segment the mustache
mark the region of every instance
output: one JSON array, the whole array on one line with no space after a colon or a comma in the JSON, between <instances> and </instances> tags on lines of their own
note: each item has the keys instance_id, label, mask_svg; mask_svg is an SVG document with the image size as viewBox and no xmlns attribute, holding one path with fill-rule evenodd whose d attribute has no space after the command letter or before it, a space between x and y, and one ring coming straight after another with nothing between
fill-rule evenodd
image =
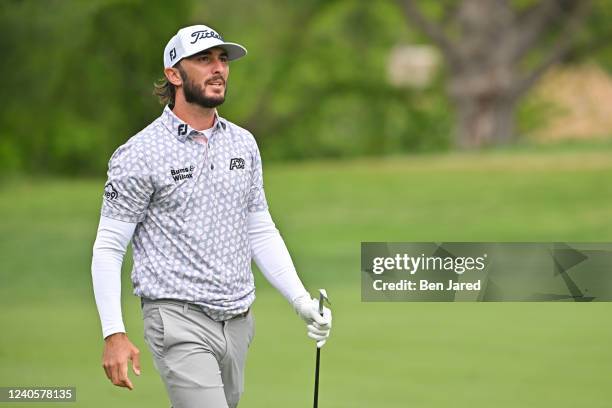
<instances>
[{"instance_id":1,"label":"mustache","mask_svg":"<svg viewBox=\"0 0 612 408\"><path fill-rule=\"evenodd\" d=\"M225 80L222 76L217 75L206 81L206 84L208 84L212 82L216 82L219 81L225 85L226 81Z\"/></svg>"}]
</instances>

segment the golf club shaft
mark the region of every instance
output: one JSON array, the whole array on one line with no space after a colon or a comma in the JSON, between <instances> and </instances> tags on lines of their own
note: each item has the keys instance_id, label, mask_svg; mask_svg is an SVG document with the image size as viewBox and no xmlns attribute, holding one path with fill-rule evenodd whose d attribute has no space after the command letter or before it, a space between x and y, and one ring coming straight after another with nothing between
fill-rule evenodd
<instances>
[{"instance_id":1,"label":"golf club shaft","mask_svg":"<svg viewBox=\"0 0 612 408\"><path fill-rule=\"evenodd\" d=\"M315 373L314 398L314 402L313 407L316 408L318 407L318 397L319 379L320 357L320 348L317 348L316 355L316 366Z\"/></svg>"},{"instance_id":2,"label":"golf club shaft","mask_svg":"<svg viewBox=\"0 0 612 408\"><path fill-rule=\"evenodd\" d=\"M316 352L316 367L315 371L314 400L313 407L316 408L318 407L318 397L319 381L320 359L320 349L321 348L317 347ZM324 316L324 308L323 304L326 299L329 302L326 291L323 289L319 289L319 298L318 311L321 316Z\"/></svg>"}]
</instances>

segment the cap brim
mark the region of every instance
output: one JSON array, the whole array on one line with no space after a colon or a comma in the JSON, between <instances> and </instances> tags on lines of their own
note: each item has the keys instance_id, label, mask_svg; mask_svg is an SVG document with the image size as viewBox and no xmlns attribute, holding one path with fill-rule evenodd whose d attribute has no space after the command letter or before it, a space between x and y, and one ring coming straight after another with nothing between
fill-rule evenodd
<instances>
[{"instance_id":1,"label":"cap brim","mask_svg":"<svg viewBox=\"0 0 612 408\"><path fill-rule=\"evenodd\" d=\"M227 52L228 60L231 61L238 59L247 55L247 50L242 46L238 44L229 42L221 42L211 45L210 47L195 51L187 55L183 56L183 58L187 58L194 55L212 48L216 48L216 47L224 49ZM175 64L179 62L177 61Z\"/></svg>"},{"instance_id":2,"label":"cap brim","mask_svg":"<svg viewBox=\"0 0 612 408\"><path fill-rule=\"evenodd\" d=\"M228 60L232 61L238 59L247 55L247 49L242 46L238 44L229 42L225 42L216 46L222 48L227 52L228 56Z\"/></svg>"}]
</instances>

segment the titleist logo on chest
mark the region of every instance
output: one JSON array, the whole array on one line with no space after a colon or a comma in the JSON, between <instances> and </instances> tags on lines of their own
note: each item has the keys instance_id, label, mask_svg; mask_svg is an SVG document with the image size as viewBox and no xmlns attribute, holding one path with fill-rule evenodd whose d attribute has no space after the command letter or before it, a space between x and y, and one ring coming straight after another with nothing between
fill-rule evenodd
<instances>
[{"instance_id":1,"label":"titleist logo on chest","mask_svg":"<svg viewBox=\"0 0 612 408\"><path fill-rule=\"evenodd\" d=\"M174 181L178 181L189 178L193 178L193 172L195 168L195 166L191 165L192 166L181 168L175 169L171 169L170 172L171 176L173 177Z\"/></svg>"}]
</instances>

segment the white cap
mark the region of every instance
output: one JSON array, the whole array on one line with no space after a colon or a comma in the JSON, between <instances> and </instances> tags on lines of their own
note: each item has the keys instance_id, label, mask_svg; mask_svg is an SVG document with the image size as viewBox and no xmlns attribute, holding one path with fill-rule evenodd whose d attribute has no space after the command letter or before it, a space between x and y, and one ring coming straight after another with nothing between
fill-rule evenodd
<instances>
[{"instance_id":1,"label":"white cap","mask_svg":"<svg viewBox=\"0 0 612 408\"><path fill-rule=\"evenodd\" d=\"M229 42L224 42L223 38L216 31L205 25L195 25L182 28L172 37L166 46L164 52L164 67L168 68L173 66L184 58L213 47L218 47L223 48L226 52L230 61L243 57L247 54L247 50L242 46L238 44Z\"/></svg>"}]
</instances>

